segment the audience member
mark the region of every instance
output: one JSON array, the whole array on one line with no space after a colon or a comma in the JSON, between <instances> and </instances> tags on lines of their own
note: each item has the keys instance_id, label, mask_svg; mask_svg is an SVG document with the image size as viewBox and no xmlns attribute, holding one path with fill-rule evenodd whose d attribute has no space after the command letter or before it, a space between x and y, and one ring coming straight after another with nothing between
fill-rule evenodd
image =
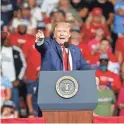
<instances>
[{"instance_id":1,"label":"audience member","mask_svg":"<svg viewBox=\"0 0 124 124\"><path fill-rule=\"evenodd\" d=\"M114 109L115 105L114 105L116 101L114 93L110 88L109 90L105 84L99 84L98 89L98 103L93 113L94 116L113 116Z\"/></svg>"},{"instance_id":2,"label":"audience member","mask_svg":"<svg viewBox=\"0 0 124 124\"><path fill-rule=\"evenodd\" d=\"M19 47L15 46L10 46L9 42L10 40L8 34L7 37L5 39L1 39L2 43L1 42L2 48L1 47L2 62L1 60L2 64L2 74L8 78L13 84L12 95L12 99L16 105L17 108L19 108L19 93L18 88L17 88L20 82L20 80L22 80L25 73L26 67L26 63L25 58L22 51Z\"/></svg>"},{"instance_id":3,"label":"audience member","mask_svg":"<svg viewBox=\"0 0 124 124\"><path fill-rule=\"evenodd\" d=\"M116 45L115 52L118 58L118 60L120 63L121 64L124 60L124 34L120 34L117 40Z\"/></svg>"},{"instance_id":4,"label":"audience member","mask_svg":"<svg viewBox=\"0 0 124 124\"><path fill-rule=\"evenodd\" d=\"M102 9L101 9L97 7L98 8L94 8L89 15L85 23L82 28L82 32L83 40L84 43L87 43L94 38L95 38L95 33L97 29L102 28L104 31L104 35L102 35L108 39L110 39L110 35L107 25L105 24L105 20L103 15L102 13Z\"/></svg>"},{"instance_id":5,"label":"audience member","mask_svg":"<svg viewBox=\"0 0 124 124\"><path fill-rule=\"evenodd\" d=\"M59 3L58 8L62 10L66 13L66 21L74 21L75 20L79 22L80 24L82 22L81 18L78 14L78 13L71 5L69 0L60 0Z\"/></svg>"},{"instance_id":6,"label":"audience member","mask_svg":"<svg viewBox=\"0 0 124 124\"><path fill-rule=\"evenodd\" d=\"M103 84L108 86L108 87L116 92L118 92L121 87L121 83L119 77L120 76L112 72L107 69L108 67L108 63L109 59L107 54L101 54L99 59L100 65L100 69L97 69L96 72L96 77L98 77L100 82L99 81L100 85Z\"/></svg>"},{"instance_id":7,"label":"audience member","mask_svg":"<svg viewBox=\"0 0 124 124\"><path fill-rule=\"evenodd\" d=\"M120 90L118 97L118 105L120 109L120 114L118 115L123 116L124 116L124 64L123 62L121 69L121 76L122 84L122 88Z\"/></svg>"},{"instance_id":8,"label":"audience member","mask_svg":"<svg viewBox=\"0 0 124 124\"><path fill-rule=\"evenodd\" d=\"M123 22L124 18L124 0L118 0L120 1L116 1L115 5L114 3L114 7L115 15L114 13L115 17L114 15L113 29L112 37L113 41L113 50L115 50L115 47L116 41L119 35L124 34L124 20Z\"/></svg>"},{"instance_id":9,"label":"audience member","mask_svg":"<svg viewBox=\"0 0 124 124\"><path fill-rule=\"evenodd\" d=\"M1 74L0 75L0 80L1 78L0 83L0 91L1 95L0 108L1 108L2 104L3 106L4 101L9 100L12 98L12 87L13 87L11 82L4 76Z\"/></svg>"},{"instance_id":10,"label":"audience member","mask_svg":"<svg viewBox=\"0 0 124 124\"><path fill-rule=\"evenodd\" d=\"M19 116L18 112L15 107L15 104L12 102L14 101L8 100L6 101L5 101L1 109L1 117L2 119L13 118L18 118Z\"/></svg>"},{"instance_id":11,"label":"audience member","mask_svg":"<svg viewBox=\"0 0 124 124\"><path fill-rule=\"evenodd\" d=\"M1 26L4 27L2 26L7 26L10 22L10 21L12 18L15 12L17 12L18 8L17 4L17 0L1 0Z\"/></svg>"},{"instance_id":12,"label":"audience member","mask_svg":"<svg viewBox=\"0 0 124 124\"><path fill-rule=\"evenodd\" d=\"M31 16L31 11L28 3L23 3L20 8L18 15L18 17L14 18L13 17L12 23L12 27L14 30L15 33L17 30L18 25L23 21L27 26L27 33L30 34L34 34L36 30L37 25L37 21Z\"/></svg>"},{"instance_id":13,"label":"audience member","mask_svg":"<svg viewBox=\"0 0 124 124\"><path fill-rule=\"evenodd\" d=\"M114 7L112 3L113 2L111 2L107 0L98 0L94 1L91 5L90 3L90 10L91 10L96 7L98 7L102 9L104 17L105 17L106 21L106 23L108 26L111 25L114 17Z\"/></svg>"},{"instance_id":14,"label":"audience member","mask_svg":"<svg viewBox=\"0 0 124 124\"><path fill-rule=\"evenodd\" d=\"M50 14L53 10L53 9L57 7L60 0L43 0L43 3L41 5L41 10L43 18L51 16L50 15Z\"/></svg>"}]
</instances>

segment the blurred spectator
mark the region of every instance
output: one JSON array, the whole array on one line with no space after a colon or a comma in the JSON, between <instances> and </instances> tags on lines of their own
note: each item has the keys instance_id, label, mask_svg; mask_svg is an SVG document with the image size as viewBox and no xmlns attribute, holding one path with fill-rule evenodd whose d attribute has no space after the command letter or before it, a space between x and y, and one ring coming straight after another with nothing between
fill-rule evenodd
<instances>
[{"instance_id":1,"label":"blurred spectator","mask_svg":"<svg viewBox=\"0 0 124 124\"><path fill-rule=\"evenodd\" d=\"M28 55L27 55L29 51L29 49L30 47L35 40L35 37L29 34L27 34L27 25L23 22L17 25L17 32L12 34L10 34L10 45L14 45L20 47L22 50L26 58Z\"/></svg>"},{"instance_id":2,"label":"blurred spectator","mask_svg":"<svg viewBox=\"0 0 124 124\"><path fill-rule=\"evenodd\" d=\"M121 76L122 84L122 88L120 90L118 97L118 105L120 109L120 114L118 115L123 116L124 116L124 64L123 62L121 69Z\"/></svg>"},{"instance_id":3,"label":"blurred spectator","mask_svg":"<svg viewBox=\"0 0 124 124\"><path fill-rule=\"evenodd\" d=\"M97 7L98 8L94 8L89 15L85 23L82 28L82 32L83 40L84 43L87 43L94 38L95 38L95 33L97 29L102 28L104 31L103 37L107 37L105 38L110 39L110 35L107 25L105 24L105 20L103 16L102 11L101 9Z\"/></svg>"},{"instance_id":4,"label":"blurred spectator","mask_svg":"<svg viewBox=\"0 0 124 124\"><path fill-rule=\"evenodd\" d=\"M50 15L50 14L54 8L56 8L59 2L59 0L43 0L43 2L41 6L41 10L43 17L43 18L51 16Z\"/></svg>"},{"instance_id":5,"label":"blurred spectator","mask_svg":"<svg viewBox=\"0 0 124 124\"><path fill-rule=\"evenodd\" d=\"M111 89L112 89L116 92L117 91L118 92L121 87L121 83L120 80L119 75L116 74L112 72L107 69L108 67L108 63L109 59L107 54L101 54L99 59L100 65L100 69L97 69L96 72L96 77L100 78L99 79L101 85L102 84L106 85Z\"/></svg>"},{"instance_id":6,"label":"blurred spectator","mask_svg":"<svg viewBox=\"0 0 124 124\"><path fill-rule=\"evenodd\" d=\"M18 118L19 117L18 112L15 107L15 104L12 102L14 101L8 100L6 101L5 101L1 109L1 117L2 119L13 118Z\"/></svg>"},{"instance_id":7,"label":"blurred spectator","mask_svg":"<svg viewBox=\"0 0 124 124\"><path fill-rule=\"evenodd\" d=\"M30 9L31 13L31 17L37 21L42 21L43 19L41 11L41 8L38 6L37 5L36 1L38 0L27 0L28 3L31 10Z\"/></svg>"},{"instance_id":8,"label":"blurred spectator","mask_svg":"<svg viewBox=\"0 0 124 124\"><path fill-rule=\"evenodd\" d=\"M118 58L118 60L120 63L121 64L124 60L124 34L120 34L122 35L119 35L118 39L117 39L115 52Z\"/></svg>"},{"instance_id":9,"label":"blurred spectator","mask_svg":"<svg viewBox=\"0 0 124 124\"><path fill-rule=\"evenodd\" d=\"M103 16L104 16L106 20L106 24L109 25L111 25L114 17L114 7L112 3L113 2L111 2L107 0L96 0L98 1L94 1L90 6L90 10L91 10L96 7L97 7L101 8L103 12ZM106 8L107 8L107 9L106 10Z\"/></svg>"},{"instance_id":10,"label":"blurred spectator","mask_svg":"<svg viewBox=\"0 0 124 124\"><path fill-rule=\"evenodd\" d=\"M71 5L69 0L60 0L59 3L58 8L62 10L66 13L66 20L69 21L75 21L73 20L78 21L78 23L81 23L82 22L81 18L78 14L78 13Z\"/></svg>"},{"instance_id":11,"label":"blurred spectator","mask_svg":"<svg viewBox=\"0 0 124 124\"><path fill-rule=\"evenodd\" d=\"M12 95L12 99L16 105L17 108L19 108L19 93L18 88L17 88L20 82L20 80L22 80L25 73L26 67L26 63L25 58L23 54L23 53L19 47L15 46L10 46L9 41L10 41L10 37L7 35L8 36L4 39L1 39L1 43L2 49L1 47L2 61L2 74L8 78L13 84ZM3 33L4 35L4 32Z\"/></svg>"},{"instance_id":12,"label":"blurred spectator","mask_svg":"<svg viewBox=\"0 0 124 124\"><path fill-rule=\"evenodd\" d=\"M71 32L71 39L70 37L71 44L78 45L80 44L81 40L80 27L74 26L76 27L72 27Z\"/></svg>"},{"instance_id":13,"label":"blurred spectator","mask_svg":"<svg viewBox=\"0 0 124 124\"><path fill-rule=\"evenodd\" d=\"M120 1L116 1L114 5L114 9L115 13L113 14L115 14L114 19L113 30L112 34L113 44L112 43L113 47L113 52L115 49L115 47L116 41L119 35L124 34L124 20L123 22L124 18L124 1L122 0L118 0Z\"/></svg>"},{"instance_id":14,"label":"blurred spectator","mask_svg":"<svg viewBox=\"0 0 124 124\"><path fill-rule=\"evenodd\" d=\"M2 106L5 100L10 100L12 97L12 87L13 87L11 82L4 76L1 74L0 75L0 80L1 78L0 85L0 91L1 95L0 108Z\"/></svg>"},{"instance_id":15,"label":"blurred spectator","mask_svg":"<svg viewBox=\"0 0 124 124\"><path fill-rule=\"evenodd\" d=\"M78 12L78 13L83 20L84 22L88 14L88 9L89 5L88 7L89 3L88 5L87 1L81 0L70 0L70 2L73 8L75 8Z\"/></svg>"},{"instance_id":16,"label":"blurred spectator","mask_svg":"<svg viewBox=\"0 0 124 124\"><path fill-rule=\"evenodd\" d=\"M93 115L96 116L112 116L114 111L114 106L116 105L114 105L116 101L115 96L112 90L107 88L107 86L103 84L99 84L98 89L98 103L94 111Z\"/></svg>"},{"instance_id":17,"label":"blurred spectator","mask_svg":"<svg viewBox=\"0 0 124 124\"><path fill-rule=\"evenodd\" d=\"M107 53L108 55L109 61L108 66L108 70L117 74L119 74L120 69L120 65L118 60L116 56L116 55L111 52L110 42L106 39L102 39L100 43L100 45L99 50L100 54Z\"/></svg>"},{"instance_id":18,"label":"blurred spectator","mask_svg":"<svg viewBox=\"0 0 124 124\"><path fill-rule=\"evenodd\" d=\"M6 25L7 26L12 18L14 13L16 13L18 9L17 2L17 0L1 0L1 23L2 27Z\"/></svg>"},{"instance_id":19,"label":"blurred spectator","mask_svg":"<svg viewBox=\"0 0 124 124\"><path fill-rule=\"evenodd\" d=\"M56 8L54 9L53 10L50 15L50 18L51 20L46 26L47 31L46 35L47 37L51 37L53 34L54 27L57 22L62 22L66 21L66 15L64 11Z\"/></svg>"},{"instance_id":20,"label":"blurred spectator","mask_svg":"<svg viewBox=\"0 0 124 124\"><path fill-rule=\"evenodd\" d=\"M18 25L21 23L25 23L27 26L27 33L32 34L34 34L36 30L37 25L37 21L31 16L31 11L28 3L23 3L20 8L20 10L18 14L18 17L14 18L13 17L12 24L12 28L14 28L15 33L17 30Z\"/></svg>"},{"instance_id":21,"label":"blurred spectator","mask_svg":"<svg viewBox=\"0 0 124 124\"><path fill-rule=\"evenodd\" d=\"M73 26L71 30L71 36L70 40L71 44L77 45L80 49L84 58L87 60L87 57L90 55L90 51L88 45L89 44L86 44L82 43L81 35L81 31L80 27L76 26ZM87 61L87 62L88 62L89 61Z\"/></svg>"},{"instance_id":22,"label":"blurred spectator","mask_svg":"<svg viewBox=\"0 0 124 124\"><path fill-rule=\"evenodd\" d=\"M100 41L103 39L104 35L104 29L102 28L98 28L95 32L95 38L88 42L88 45L90 50L93 55L95 51L96 52L97 52L99 48Z\"/></svg>"},{"instance_id":23,"label":"blurred spectator","mask_svg":"<svg viewBox=\"0 0 124 124\"><path fill-rule=\"evenodd\" d=\"M124 34L124 0L120 0L118 1L114 4L115 13L114 24L114 32L117 34Z\"/></svg>"},{"instance_id":24,"label":"blurred spectator","mask_svg":"<svg viewBox=\"0 0 124 124\"><path fill-rule=\"evenodd\" d=\"M37 93L38 81L35 82L29 85L27 85L27 90L28 88L27 93L27 102L29 113L31 116L32 114L35 115L35 117L40 116L42 116L42 113L39 108L37 102Z\"/></svg>"}]
</instances>

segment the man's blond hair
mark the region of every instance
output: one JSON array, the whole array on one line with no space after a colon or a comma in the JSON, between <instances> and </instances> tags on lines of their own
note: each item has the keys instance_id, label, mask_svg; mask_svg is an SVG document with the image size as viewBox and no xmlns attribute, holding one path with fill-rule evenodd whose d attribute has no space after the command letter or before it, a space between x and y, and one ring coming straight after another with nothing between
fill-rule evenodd
<instances>
[{"instance_id":1,"label":"man's blond hair","mask_svg":"<svg viewBox=\"0 0 124 124\"><path fill-rule=\"evenodd\" d=\"M71 24L67 22L59 22L55 24L54 27L54 32L56 28L59 27L66 27L70 29L71 29Z\"/></svg>"}]
</instances>

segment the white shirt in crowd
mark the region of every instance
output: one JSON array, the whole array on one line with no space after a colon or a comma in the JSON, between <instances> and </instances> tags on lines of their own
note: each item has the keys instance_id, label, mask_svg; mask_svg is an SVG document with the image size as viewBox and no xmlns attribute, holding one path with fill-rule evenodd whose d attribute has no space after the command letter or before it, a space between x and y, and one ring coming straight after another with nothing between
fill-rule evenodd
<instances>
[{"instance_id":1,"label":"white shirt in crowd","mask_svg":"<svg viewBox=\"0 0 124 124\"><path fill-rule=\"evenodd\" d=\"M49 16L53 9L56 8L59 2L59 0L44 0L41 6L41 12L46 12L47 16Z\"/></svg>"}]
</instances>

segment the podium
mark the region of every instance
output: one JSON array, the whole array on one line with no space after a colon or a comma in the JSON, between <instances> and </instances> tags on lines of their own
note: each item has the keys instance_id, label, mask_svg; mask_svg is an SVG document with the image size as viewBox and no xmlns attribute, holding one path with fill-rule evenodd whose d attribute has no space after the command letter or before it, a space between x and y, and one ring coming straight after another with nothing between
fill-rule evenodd
<instances>
[{"instance_id":1,"label":"podium","mask_svg":"<svg viewBox=\"0 0 124 124\"><path fill-rule=\"evenodd\" d=\"M98 102L97 92L95 75L95 71L93 70L88 70L86 71L41 71L40 74L38 88L38 104L43 113L43 117L45 118L47 123L91 123L93 118L93 112L92 112L95 108Z\"/></svg>"}]
</instances>

